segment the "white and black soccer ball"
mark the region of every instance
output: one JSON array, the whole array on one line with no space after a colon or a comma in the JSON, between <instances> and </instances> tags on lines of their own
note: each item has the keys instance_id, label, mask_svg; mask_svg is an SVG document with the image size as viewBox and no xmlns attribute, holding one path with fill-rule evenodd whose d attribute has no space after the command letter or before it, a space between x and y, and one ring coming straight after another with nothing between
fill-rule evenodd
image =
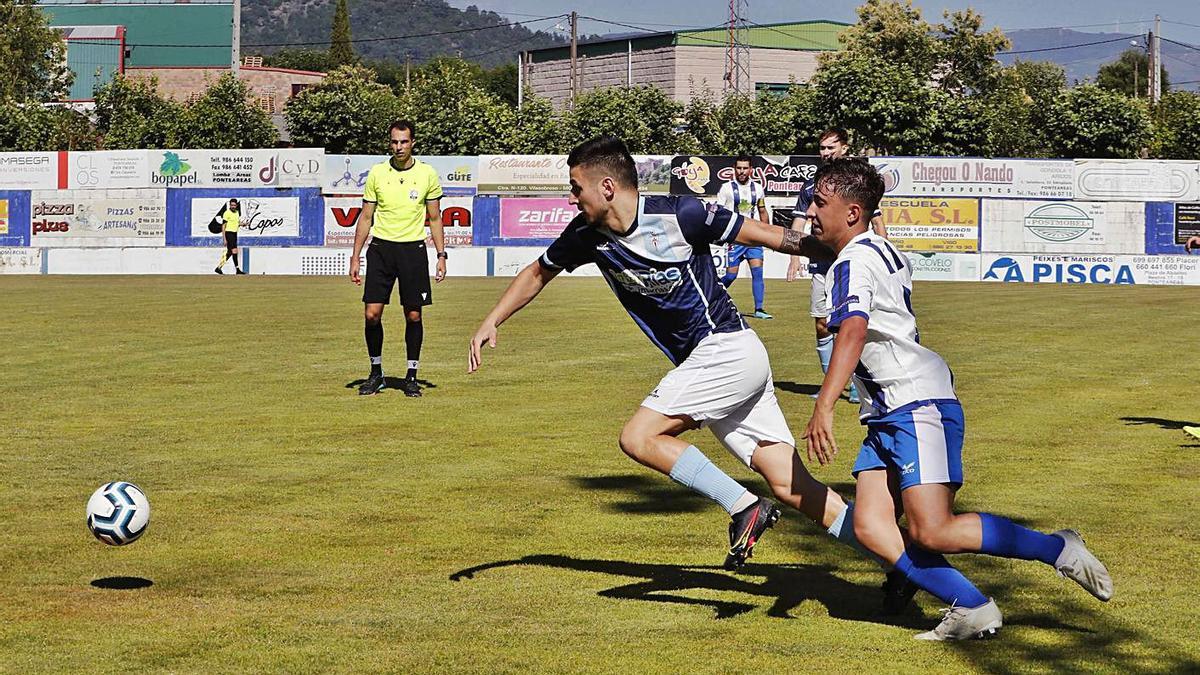
<instances>
[{"instance_id":1,"label":"white and black soccer ball","mask_svg":"<svg viewBox=\"0 0 1200 675\"><path fill-rule=\"evenodd\" d=\"M134 484L122 481L104 484L94 492L87 503L87 526L94 536L102 542L110 545L121 546L134 542L143 535L148 526L150 518L150 506L146 495Z\"/></svg>"}]
</instances>

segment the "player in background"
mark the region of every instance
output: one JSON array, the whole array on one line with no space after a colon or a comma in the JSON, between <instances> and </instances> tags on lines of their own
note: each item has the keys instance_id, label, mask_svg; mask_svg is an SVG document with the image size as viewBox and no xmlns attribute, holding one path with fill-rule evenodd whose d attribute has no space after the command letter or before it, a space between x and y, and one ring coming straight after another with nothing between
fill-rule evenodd
<instances>
[{"instance_id":1,"label":"player in background","mask_svg":"<svg viewBox=\"0 0 1200 675\"><path fill-rule=\"evenodd\" d=\"M825 301L826 293L826 276L829 266L829 261L810 261L808 267L811 277L810 314L814 319L817 355L823 373L827 372L835 338L826 326L829 311ZM819 152L823 163L845 156L849 149L848 134L844 128L834 127L823 132L819 138ZM795 207L792 228L807 232L805 214L812 200L813 190L813 179L809 178L803 185ZM800 265L799 256L792 256L786 278L790 282L797 278ZM881 215L877 213L871 220L872 227L879 236L886 237L886 231ZM859 393L852 381L848 398L851 403L860 403Z\"/></svg>"},{"instance_id":2,"label":"player in background","mask_svg":"<svg viewBox=\"0 0 1200 675\"><path fill-rule=\"evenodd\" d=\"M1104 565L1087 550L1080 535L1071 529L1045 535L990 513L954 513L954 498L964 479L961 458L965 422L949 368L938 354L921 345L911 301L911 266L887 239L871 232L868 222L885 190L877 170L864 160L843 158L830 161L816 172L814 198L807 212L814 236L838 254L830 271L828 327L838 334L830 366L805 433L808 451L824 464L838 451L833 434L833 410L846 379L854 375L866 396L860 411L868 432L852 471L857 480L855 527L859 540L915 584L950 605L938 627L916 637L927 640L958 640L994 634L1003 622L997 605L950 565L942 554L968 552L1045 562L1104 602L1113 595L1112 581ZM898 537L896 502L901 502L908 524L908 545Z\"/></svg>"},{"instance_id":3,"label":"player in background","mask_svg":"<svg viewBox=\"0 0 1200 675\"><path fill-rule=\"evenodd\" d=\"M765 189L762 184L752 180L752 157L743 154L736 157L734 167L735 178L722 185L715 200L717 204L744 217L769 223L765 203ZM760 319L774 318L764 310L765 288L763 265L764 254L762 246L748 246L737 243L730 243L727 250L727 270L721 282L727 289L737 279L742 259L747 260L752 278L752 290L755 307L753 317Z\"/></svg>"},{"instance_id":4,"label":"player in background","mask_svg":"<svg viewBox=\"0 0 1200 675\"><path fill-rule=\"evenodd\" d=\"M392 158L370 168L365 184L362 210L357 223L349 273L354 284L364 285L360 273L360 255L369 235L371 240L367 253L367 269L363 295L366 345L371 366L370 375L359 388L359 395L376 394L386 386L382 366L383 331L382 317L393 287L398 281L400 298L406 317L407 372L401 387L406 396L421 397L417 376L423 339L422 307L432 303L425 234L427 220L437 257L435 280L440 283L446 276L446 256L440 206L442 191L437 173L432 167L412 156L415 128L412 122L400 119L389 127Z\"/></svg>"},{"instance_id":5,"label":"player in background","mask_svg":"<svg viewBox=\"0 0 1200 675\"><path fill-rule=\"evenodd\" d=\"M226 208L220 216L222 237L225 248L221 259L214 272L218 274L224 274L223 269L224 264L232 257L235 267L235 274L246 274L240 267L238 258L239 252L237 236L240 225L240 202L235 198L231 198Z\"/></svg>"},{"instance_id":6,"label":"player in background","mask_svg":"<svg viewBox=\"0 0 1200 675\"><path fill-rule=\"evenodd\" d=\"M853 506L810 475L795 449L795 442L777 402L766 349L741 316L717 276L709 254L709 245L733 242L811 256L831 253L809 238L805 247L799 232L756 221L691 197L639 195L635 163L621 140L610 136L592 139L574 148L569 156L571 201L581 211L543 255L519 273L470 339L468 373L480 368L482 345L496 346L498 327L537 296L563 270L571 271L585 264L596 264L630 317L674 365L622 428L618 445L632 459L719 503L730 515L728 569L742 565L758 539L781 513L771 500L757 497L720 470L696 447L678 437L686 431L707 426L727 450L766 479L777 498L804 513L838 539L853 546ZM903 546L898 529L892 547Z\"/></svg>"}]
</instances>

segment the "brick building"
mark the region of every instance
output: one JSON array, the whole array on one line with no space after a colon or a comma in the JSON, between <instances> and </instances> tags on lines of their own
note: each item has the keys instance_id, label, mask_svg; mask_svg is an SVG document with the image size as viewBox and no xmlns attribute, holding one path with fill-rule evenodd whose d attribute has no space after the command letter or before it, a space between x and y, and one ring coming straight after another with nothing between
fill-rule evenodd
<instances>
[{"instance_id":1,"label":"brick building","mask_svg":"<svg viewBox=\"0 0 1200 675\"><path fill-rule=\"evenodd\" d=\"M725 28L674 32L646 33L582 42L577 46L576 69L579 93L602 87L633 85L654 85L677 101L686 102L704 85L719 95L725 89L727 33ZM840 49L837 36L850 24L819 20L752 26L743 33L749 56L748 74L756 91L785 90L791 81L805 85L815 72L819 53ZM521 54L520 79L537 95L548 98L558 107L565 106L571 95L571 71L569 46L527 51Z\"/></svg>"}]
</instances>

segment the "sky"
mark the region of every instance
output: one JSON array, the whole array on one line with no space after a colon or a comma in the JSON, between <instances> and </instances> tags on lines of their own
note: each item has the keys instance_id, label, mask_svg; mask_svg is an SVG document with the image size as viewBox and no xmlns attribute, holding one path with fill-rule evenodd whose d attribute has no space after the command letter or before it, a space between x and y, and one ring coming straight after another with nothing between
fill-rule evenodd
<instances>
[{"instance_id":1,"label":"sky","mask_svg":"<svg viewBox=\"0 0 1200 675\"><path fill-rule=\"evenodd\" d=\"M945 10L954 11L972 7L984 17L986 27L997 26L1006 29L1066 27L1085 32L1141 33L1152 29L1154 16L1158 14L1163 19L1161 36L1200 46L1200 0L1151 0L1143 2L1124 0L977 0L971 2L944 2L914 0L926 20L936 24ZM576 10L582 16L664 31L721 24L728 20L728 0L658 0L641 3L605 0L448 0L450 5L461 8L474 5L480 9L497 12L518 22ZM747 18L756 23L771 23L802 20L827 19L852 23L856 20L855 9L862 1L832 0L749 0ZM584 34L629 32L629 28L583 19L578 30ZM551 29L554 21L528 24L531 29Z\"/></svg>"}]
</instances>

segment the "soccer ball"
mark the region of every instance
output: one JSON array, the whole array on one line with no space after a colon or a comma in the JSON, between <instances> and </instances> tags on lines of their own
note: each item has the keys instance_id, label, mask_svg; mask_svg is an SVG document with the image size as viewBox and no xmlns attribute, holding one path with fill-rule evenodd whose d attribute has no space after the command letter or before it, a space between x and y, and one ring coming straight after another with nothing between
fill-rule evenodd
<instances>
[{"instance_id":1,"label":"soccer ball","mask_svg":"<svg viewBox=\"0 0 1200 675\"><path fill-rule=\"evenodd\" d=\"M118 546L129 544L140 538L148 526L150 517L150 507L147 497L137 486L128 482L119 481L108 483L97 489L91 496L87 504L87 526L94 536L103 543Z\"/></svg>"}]
</instances>

